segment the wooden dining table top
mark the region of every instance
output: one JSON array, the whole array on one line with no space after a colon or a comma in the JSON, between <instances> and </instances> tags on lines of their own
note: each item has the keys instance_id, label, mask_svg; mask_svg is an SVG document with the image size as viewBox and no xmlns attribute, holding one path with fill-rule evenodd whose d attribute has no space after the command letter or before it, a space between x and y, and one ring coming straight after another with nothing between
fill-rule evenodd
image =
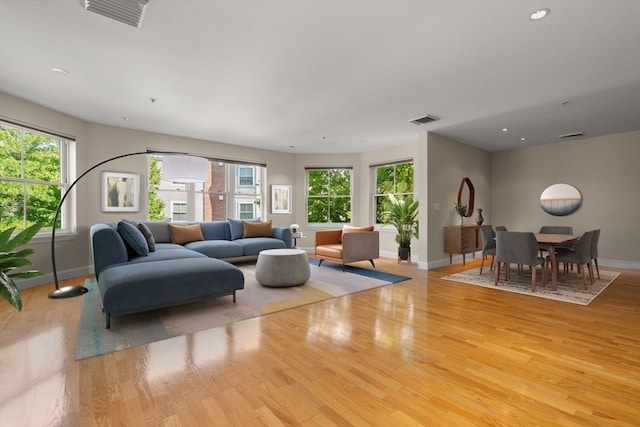
<instances>
[{"instance_id":1,"label":"wooden dining table top","mask_svg":"<svg viewBox=\"0 0 640 427\"><path fill-rule=\"evenodd\" d=\"M536 239L538 243L545 244L559 244L573 241L579 239L581 235L559 234L534 233Z\"/></svg>"}]
</instances>

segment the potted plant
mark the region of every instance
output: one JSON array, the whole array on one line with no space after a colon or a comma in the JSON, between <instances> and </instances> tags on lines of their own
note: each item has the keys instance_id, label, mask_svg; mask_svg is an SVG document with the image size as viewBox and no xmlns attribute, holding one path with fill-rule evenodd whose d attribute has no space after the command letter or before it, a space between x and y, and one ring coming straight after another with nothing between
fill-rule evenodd
<instances>
[{"instance_id":1,"label":"potted plant","mask_svg":"<svg viewBox=\"0 0 640 427\"><path fill-rule=\"evenodd\" d=\"M385 225L389 224L396 227L397 233L395 239L398 244L398 255L400 260L408 260L410 253L410 246L413 235L419 239L419 226L417 218L419 202L409 197L402 199L397 198L392 194L388 194L390 205L389 210L382 213L385 220Z\"/></svg>"},{"instance_id":2,"label":"potted plant","mask_svg":"<svg viewBox=\"0 0 640 427\"><path fill-rule=\"evenodd\" d=\"M16 227L13 227L0 232L0 295L19 311L22 309L22 302L18 288L14 281L14 278L29 278L44 275L43 271L29 270L18 272L11 272L14 270L21 267L32 265L32 263L28 258L35 250L28 248L17 251L13 250L30 242L33 237L42 227L43 223L37 223L28 227L17 234L12 238L12 234Z\"/></svg>"},{"instance_id":3,"label":"potted plant","mask_svg":"<svg viewBox=\"0 0 640 427\"><path fill-rule=\"evenodd\" d=\"M467 214L467 206L458 202L459 203L455 203L454 207L454 211L460 216L460 225L463 226L463 219Z\"/></svg>"}]
</instances>

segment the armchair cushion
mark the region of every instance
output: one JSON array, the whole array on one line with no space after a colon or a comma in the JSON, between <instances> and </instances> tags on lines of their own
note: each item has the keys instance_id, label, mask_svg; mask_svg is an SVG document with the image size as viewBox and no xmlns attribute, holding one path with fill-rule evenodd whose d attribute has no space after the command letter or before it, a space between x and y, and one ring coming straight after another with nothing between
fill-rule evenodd
<instances>
[{"instance_id":1,"label":"armchair cushion","mask_svg":"<svg viewBox=\"0 0 640 427\"><path fill-rule=\"evenodd\" d=\"M344 234L348 233L363 232L369 232L374 230L374 226L362 227L357 227L346 225L344 225L342 231L341 240L341 242L344 235Z\"/></svg>"}]
</instances>

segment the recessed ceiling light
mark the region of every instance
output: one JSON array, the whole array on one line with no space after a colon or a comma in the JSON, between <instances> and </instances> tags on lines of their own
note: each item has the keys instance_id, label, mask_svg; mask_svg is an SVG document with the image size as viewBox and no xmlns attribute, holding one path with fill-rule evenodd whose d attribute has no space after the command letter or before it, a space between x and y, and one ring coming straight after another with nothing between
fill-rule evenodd
<instances>
[{"instance_id":1,"label":"recessed ceiling light","mask_svg":"<svg viewBox=\"0 0 640 427\"><path fill-rule=\"evenodd\" d=\"M530 15L530 19L536 21L536 20L540 20L546 17L550 13L550 9L548 8L540 8L542 9L538 9L535 11Z\"/></svg>"},{"instance_id":2,"label":"recessed ceiling light","mask_svg":"<svg viewBox=\"0 0 640 427\"><path fill-rule=\"evenodd\" d=\"M122 120L127 121L131 120L129 119L131 118L127 116L123 116L122 119Z\"/></svg>"},{"instance_id":3,"label":"recessed ceiling light","mask_svg":"<svg viewBox=\"0 0 640 427\"><path fill-rule=\"evenodd\" d=\"M54 67L50 69L52 70L51 71L59 74L68 75L69 73L70 72L66 70L61 68Z\"/></svg>"},{"instance_id":4,"label":"recessed ceiling light","mask_svg":"<svg viewBox=\"0 0 640 427\"><path fill-rule=\"evenodd\" d=\"M521 137L520 140L522 141L526 141L526 137Z\"/></svg>"},{"instance_id":5,"label":"recessed ceiling light","mask_svg":"<svg viewBox=\"0 0 640 427\"><path fill-rule=\"evenodd\" d=\"M505 128L507 127L501 129L503 133L504 132L506 132L510 129L509 128Z\"/></svg>"}]
</instances>

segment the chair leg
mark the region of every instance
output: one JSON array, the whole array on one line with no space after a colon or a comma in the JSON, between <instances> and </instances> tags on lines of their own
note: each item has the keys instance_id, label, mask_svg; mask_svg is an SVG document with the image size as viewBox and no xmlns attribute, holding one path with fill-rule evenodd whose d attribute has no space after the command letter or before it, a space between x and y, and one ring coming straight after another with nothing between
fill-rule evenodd
<instances>
[{"instance_id":1,"label":"chair leg","mask_svg":"<svg viewBox=\"0 0 640 427\"><path fill-rule=\"evenodd\" d=\"M585 290L587 289L585 273L585 266L578 264L577 269L578 267L578 272L581 273L582 276L583 286Z\"/></svg>"},{"instance_id":2,"label":"chair leg","mask_svg":"<svg viewBox=\"0 0 640 427\"><path fill-rule=\"evenodd\" d=\"M481 263L480 274L482 274L484 263L486 257L487 256L483 254L482 256Z\"/></svg>"},{"instance_id":3,"label":"chair leg","mask_svg":"<svg viewBox=\"0 0 640 427\"><path fill-rule=\"evenodd\" d=\"M536 288L536 273L537 269L535 265L532 265L530 266L531 270L531 278L532 276L531 283L531 288L532 292L535 292Z\"/></svg>"},{"instance_id":4,"label":"chair leg","mask_svg":"<svg viewBox=\"0 0 640 427\"><path fill-rule=\"evenodd\" d=\"M490 267L490 271L493 271L494 270L495 262L495 255L492 255L492 258Z\"/></svg>"},{"instance_id":5,"label":"chair leg","mask_svg":"<svg viewBox=\"0 0 640 427\"><path fill-rule=\"evenodd\" d=\"M375 265L373 259L368 260L370 261L371 265L375 268Z\"/></svg>"},{"instance_id":6,"label":"chair leg","mask_svg":"<svg viewBox=\"0 0 640 427\"><path fill-rule=\"evenodd\" d=\"M319 259L319 260L318 266L322 266L321 265L324 260L323 259Z\"/></svg>"},{"instance_id":7,"label":"chair leg","mask_svg":"<svg viewBox=\"0 0 640 427\"><path fill-rule=\"evenodd\" d=\"M494 286L497 286L499 280L500 272L500 262L496 262L495 273L495 277Z\"/></svg>"},{"instance_id":8,"label":"chair leg","mask_svg":"<svg viewBox=\"0 0 640 427\"><path fill-rule=\"evenodd\" d=\"M588 268L590 281L590 283L592 287L594 283L593 278L593 267L590 260L588 264Z\"/></svg>"},{"instance_id":9,"label":"chair leg","mask_svg":"<svg viewBox=\"0 0 640 427\"><path fill-rule=\"evenodd\" d=\"M597 273L598 280L599 278L600 280L600 276L598 263L597 258L594 258L593 261L594 261Z\"/></svg>"}]
</instances>

